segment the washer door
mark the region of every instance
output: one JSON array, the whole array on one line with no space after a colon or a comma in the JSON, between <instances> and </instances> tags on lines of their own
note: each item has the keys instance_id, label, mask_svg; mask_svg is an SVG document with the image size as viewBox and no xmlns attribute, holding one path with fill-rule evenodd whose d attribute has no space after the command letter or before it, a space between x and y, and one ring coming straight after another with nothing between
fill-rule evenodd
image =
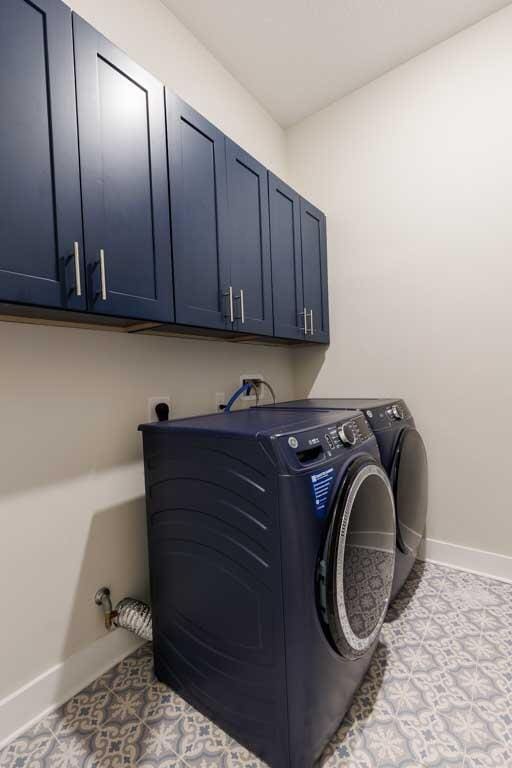
<instances>
[{"instance_id":1,"label":"washer door","mask_svg":"<svg viewBox=\"0 0 512 768\"><path fill-rule=\"evenodd\" d=\"M418 431L412 428L407 428L400 433L393 461L391 476L392 485L394 490L397 518L397 543L399 548L403 553L416 555L423 536L426 520L428 500L428 468L426 450L422 439Z\"/></svg>"},{"instance_id":2,"label":"washer door","mask_svg":"<svg viewBox=\"0 0 512 768\"><path fill-rule=\"evenodd\" d=\"M387 610L393 581L396 533L394 500L391 485L382 467L371 458L363 458L355 461L350 467L333 503L331 523L325 546L320 584L323 589L324 616L328 624L333 645L345 658L354 659L362 655L371 647L378 635Z\"/></svg>"}]
</instances>

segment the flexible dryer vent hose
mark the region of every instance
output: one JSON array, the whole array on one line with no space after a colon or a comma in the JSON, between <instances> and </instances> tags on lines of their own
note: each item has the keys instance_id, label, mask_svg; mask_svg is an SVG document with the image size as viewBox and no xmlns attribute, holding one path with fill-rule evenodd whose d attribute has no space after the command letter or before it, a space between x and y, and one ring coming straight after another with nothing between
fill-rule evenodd
<instances>
[{"instance_id":1,"label":"flexible dryer vent hose","mask_svg":"<svg viewBox=\"0 0 512 768\"><path fill-rule=\"evenodd\" d=\"M111 631L113 627L119 627L124 628L132 632L141 638L148 641L152 641L152 619L151 608L141 601L128 597L121 600L113 610L110 589L105 586L97 590L94 599L95 604L102 607L104 615L105 625L107 631Z\"/></svg>"},{"instance_id":2,"label":"flexible dryer vent hose","mask_svg":"<svg viewBox=\"0 0 512 768\"><path fill-rule=\"evenodd\" d=\"M114 613L113 622L115 626L127 629L146 641L152 641L152 619L151 608L141 601L128 597L121 600L117 605Z\"/></svg>"}]
</instances>

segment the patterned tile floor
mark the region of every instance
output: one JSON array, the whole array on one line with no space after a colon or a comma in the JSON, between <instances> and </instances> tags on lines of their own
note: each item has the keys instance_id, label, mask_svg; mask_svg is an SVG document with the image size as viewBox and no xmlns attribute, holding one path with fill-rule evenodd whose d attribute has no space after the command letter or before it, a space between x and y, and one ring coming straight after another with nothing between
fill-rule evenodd
<instances>
[{"instance_id":1,"label":"patterned tile floor","mask_svg":"<svg viewBox=\"0 0 512 768\"><path fill-rule=\"evenodd\" d=\"M512 585L430 564L417 563L403 590L390 608L379 645L368 672L341 727L320 760L320 768L427 768L455 766L466 768L505 768L512 765ZM150 647L142 647L0 752L0 768L213 768L262 768L263 764L154 678Z\"/></svg>"}]
</instances>

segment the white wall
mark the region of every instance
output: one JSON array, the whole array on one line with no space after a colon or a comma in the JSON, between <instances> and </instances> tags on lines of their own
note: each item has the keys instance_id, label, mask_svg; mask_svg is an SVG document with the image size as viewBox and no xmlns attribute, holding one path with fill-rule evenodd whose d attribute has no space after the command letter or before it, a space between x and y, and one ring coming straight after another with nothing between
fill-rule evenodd
<instances>
[{"instance_id":1,"label":"white wall","mask_svg":"<svg viewBox=\"0 0 512 768\"><path fill-rule=\"evenodd\" d=\"M40 327L0 322L0 347L3 362L0 383L1 467L0 478L0 582L2 589L0 648L0 699L82 649L104 634L100 611L91 603L96 587L110 583L115 600L126 594L147 596L147 574L141 442L136 426L147 419L147 397L171 394L177 417L215 410L215 391L229 393L239 385L239 373L260 373L273 383L280 397L293 397L291 352L286 349L202 341L124 335L112 332ZM278 174L285 175L284 133L249 94L231 77L158 0L73 0L73 8ZM26 720L36 713L29 708L34 697L27 696ZM60 690L69 692L69 683L63 680ZM2 708L0 700L0 742L2 738Z\"/></svg>"},{"instance_id":2,"label":"white wall","mask_svg":"<svg viewBox=\"0 0 512 768\"><path fill-rule=\"evenodd\" d=\"M498 13L377 80L288 131L290 181L327 212L331 308L331 345L327 353L298 355L296 371L302 395L388 395L405 397L427 442L431 474L428 535L433 538L512 556L512 498L510 494L512 417L512 357L510 351L512 324L512 45L512 6Z\"/></svg>"}]
</instances>

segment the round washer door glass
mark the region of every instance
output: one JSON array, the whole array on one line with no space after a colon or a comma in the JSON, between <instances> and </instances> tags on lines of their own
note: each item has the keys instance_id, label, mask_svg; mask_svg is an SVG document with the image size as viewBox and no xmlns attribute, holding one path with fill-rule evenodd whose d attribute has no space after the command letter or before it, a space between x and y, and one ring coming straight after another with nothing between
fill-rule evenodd
<instances>
[{"instance_id":1,"label":"round washer door glass","mask_svg":"<svg viewBox=\"0 0 512 768\"><path fill-rule=\"evenodd\" d=\"M368 461L355 467L336 498L332 521L324 555L326 587L325 598L327 617L333 642L341 654L347 658L354 659L366 652L371 646L379 634L390 599L394 570L396 532L393 493L387 475L377 463Z\"/></svg>"},{"instance_id":2,"label":"round washer door glass","mask_svg":"<svg viewBox=\"0 0 512 768\"><path fill-rule=\"evenodd\" d=\"M428 500L428 469L426 451L422 438L416 429L406 429L401 433L395 454L394 469L392 475L395 498L397 518L397 540L400 550L405 553L416 554L420 545L425 528Z\"/></svg>"}]
</instances>

